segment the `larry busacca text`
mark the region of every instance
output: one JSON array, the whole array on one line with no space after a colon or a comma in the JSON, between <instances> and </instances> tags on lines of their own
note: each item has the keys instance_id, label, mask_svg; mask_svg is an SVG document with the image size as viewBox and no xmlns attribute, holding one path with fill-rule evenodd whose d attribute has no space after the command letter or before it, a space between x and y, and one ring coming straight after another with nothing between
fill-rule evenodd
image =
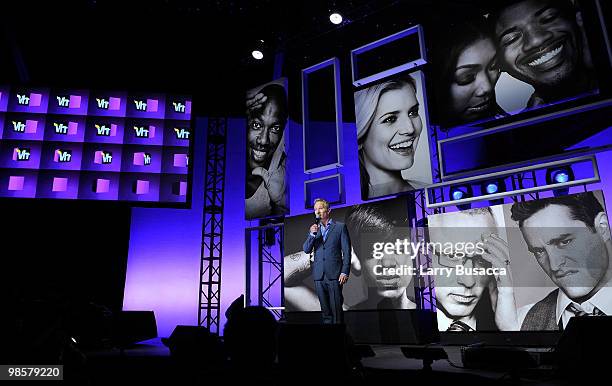
<instances>
[{"instance_id":1,"label":"larry busacca text","mask_svg":"<svg viewBox=\"0 0 612 386\"><path fill-rule=\"evenodd\" d=\"M453 274L458 276L465 275L483 275L502 276L507 274L507 269L503 267L465 267L463 264L463 258L468 257L468 258L484 254L485 251L483 242L459 242L455 243L447 242L443 243L439 242L422 242L414 243L406 239L398 239L394 242L377 242L373 243L372 258L382 260L385 256L394 255L408 255L413 261L419 253L424 254L428 254L432 253L438 256L444 256L451 261L458 261L451 267L428 267L422 266L418 267L418 275L442 275L449 277ZM412 276L417 274L417 268L411 265L402 265L391 267L386 267L381 264L378 264L373 267L374 275L379 276L396 276L410 275Z\"/></svg>"}]
</instances>

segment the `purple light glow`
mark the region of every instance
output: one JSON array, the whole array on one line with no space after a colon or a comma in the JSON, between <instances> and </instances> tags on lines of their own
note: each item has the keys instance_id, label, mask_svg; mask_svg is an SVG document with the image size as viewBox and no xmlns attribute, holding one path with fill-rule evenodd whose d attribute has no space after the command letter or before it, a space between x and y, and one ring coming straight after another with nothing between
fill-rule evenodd
<instances>
[{"instance_id":1,"label":"purple light glow","mask_svg":"<svg viewBox=\"0 0 612 386\"><path fill-rule=\"evenodd\" d=\"M27 133L31 134L36 133L38 125L38 121L34 120L27 120L26 122L25 129L25 133Z\"/></svg>"},{"instance_id":2,"label":"purple light glow","mask_svg":"<svg viewBox=\"0 0 612 386\"><path fill-rule=\"evenodd\" d=\"M54 177L53 180L52 187L52 191L55 192L63 192L67 190L68 180L68 178L56 177Z\"/></svg>"},{"instance_id":3,"label":"purple light glow","mask_svg":"<svg viewBox=\"0 0 612 386\"><path fill-rule=\"evenodd\" d=\"M197 325L202 216L203 204L203 186L206 120L202 119L196 122L197 132L203 134L196 137L193 185L198 188L193 190L192 208L182 210L151 208L133 208L123 307L124 310L154 310L156 317L159 336L169 336L177 324Z\"/></svg>"},{"instance_id":4,"label":"purple light glow","mask_svg":"<svg viewBox=\"0 0 612 386\"><path fill-rule=\"evenodd\" d=\"M31 93L30 96L30 101L29 105L32 107L39 107L41 104L42 95L39 93Z\"/></svg>"},{"instance_id":5,"label":"purple light glow","mask_svg":"<svg viewBox=\"0 0 612 386\"><path fill-rule=\"evenodd\" d=\"M97 179L95 182L96 186L95 187L95 192L98 193L105 193L109 191L110 181L111 180L105 179Z\"/></svg>"},{"instance_id":6,"label":"purple light glow","mask_svg":"<svg viewBox=\"0 0 612 386\"><path fill-rule=\"evenodd\" d=\"M139 195L143 194L147 194L149 191L149 186L150 182L147 180L136 180L134 184L134 193L135 193Z\"/></svg>"},{"instance_id":7,"label":"purple light glow","mask_svg":"<svg viewBox=\"0 0 612 386\"><path fill-rule=\"evenodd\" d=\"M24 177L22 176L10 176L9 179L8 190L23 190L24 184Z\"/></svg>"}]
</instances>

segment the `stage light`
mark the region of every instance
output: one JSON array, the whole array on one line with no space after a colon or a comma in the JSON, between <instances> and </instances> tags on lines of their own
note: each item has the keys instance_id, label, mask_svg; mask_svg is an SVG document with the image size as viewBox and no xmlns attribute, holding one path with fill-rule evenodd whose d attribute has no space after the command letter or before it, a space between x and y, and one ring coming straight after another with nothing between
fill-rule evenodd
<instances>
[{"instance_id":1,"label":"stage light","mask_svg":"<svg viewBox=\"0 0 612 386\"><path fill-rule=\"evenodd\" d=\"M254 59L259 60L263 59L264 55L265 47L264 48L265 43L264 40L258 39L254 42L253 49L251 53L251 54Z\"/></svg>"},{"instance_id":2,"label":"stage light","mask_svg":"<svg viewBox=\"0 0 612 386\"><path fill-rule=\"evenodd\" d=\"M568 182L570 177L569 176L565 171L559 171L559 172L553 174L553 180L558 183L563 183Z\"/></svg>"},{"instance_id":3,"label":"stage light","mask_svg":"<svg viewBox=\"0 0 612 386\"><path fill-rule=\"evenodd\" d=\"M482 196L483 195L490 195L498 193L505 192L506 190L506 185L504 179L497 179L493 180L487 180L482 182L480 186ZM494 205L503 204L503 198L499 199L489 200L490 205Z\"/></svg>"},{"instance_id":4,"label":"stage light","mask_svg":"<svg viewBox=\"0 0 612 386\"><path fill-rule=\"evenodd\" d=\"M471 185L455 185L450 187L450 197L455 201L468 198L473 197L473 191ZM467 203L468 204L461 204L455 206L461 210L465 210L471 208L471 204Z\"/></svg>"},{"instance_id":5,"label":"stage light","mask_svg":"<svg viewBox=\"0 0 612 386\"><path fill-rule=\"evenodd\" d=\"M464 194L465 193L459 190L457 190L452 193L453 200L459 200L463 198Z\"/></svg>"},{"instance_id":6,"label":"stage light","mask_svg":"<svg viewBox=\"0 0 612 386\"><path fill-rule=\"evenodd\" d=\"M329 18L331 23L337 25L342 23L343 19L342 15L336 12L334 12L330 14Z\"/></svg>"},{"instance_id":7,"label":"stage light","mask_svg":"<svg viewBox=\"0 0 612 386\"><path fill-rule=\"evenodd\" d=\"M566 183L575 179L575 177L572 169L570 165L552 168L547 169L546 177L546 181L548 185L561 184ZM569 187L561 187L563 188L554 189L552 194L556 197L566 195L569 193Z\"/></svg>"},{"instance_id":8,"label":"stage light","mask_svg":"<svg viewBox=\"0 0 612 386\"><path fill-rule=\"evenodd\" d=\"M494 194L498 192L499 188L499 187L496 182L495 184L494 182L492 183L487 183L485 189L488 194Z\"/></svg>"},{"instance_id":9,"label":"stage light","mask_svg":"<svg viewBox=\"0 0 612 386\"><path fill-rule=\"evenodd\" d=\"M470 185L457 185L455 186L451 186L450 193L450 194L453 199L454 200L458 200L471 197L473 196L472 189Z\"/></svg>"},{"instance_id":10,"label":"stage light","mask_svg":"<svg viewBox=\"0 0 612 386\"><path fill-rule=\"evenodd\" d=\"M551 168L547 169L547 173L546 178L547 184L552 184L565 183L569 181L574 179L573 169L569 166L563 166L561 167Z\"/></svg>"}]
</instances>

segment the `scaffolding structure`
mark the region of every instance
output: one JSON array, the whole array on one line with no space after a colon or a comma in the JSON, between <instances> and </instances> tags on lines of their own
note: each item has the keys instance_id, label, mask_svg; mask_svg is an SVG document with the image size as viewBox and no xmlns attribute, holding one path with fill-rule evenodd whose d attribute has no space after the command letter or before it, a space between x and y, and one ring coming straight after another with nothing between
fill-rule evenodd
<instances>
[{"instance_id":1,"label":"scaffolding structure","mask_svg":"<svg viewBox=\"0 0 612 386\"><path fill-rule=\"evenodd\" d=\"M247 306L264 306L274 313L277 319L282 318L284 300L283 295L283 269L284 247L284 226L281 222L257 227L245 228L245 235L246 259L245 264L246 278L246 291L245 302ZM256 297L251 295L256 290Z\"/></svg>"},{"instance_id":2,"label":"scaffolding structure","mask_svg":"<svg viewBox=\"0 0 612 386\"><path fill-rule=\"evenodd\" d=\"M221 274L223 227L224 193L226 161L226 144L227 118L209 118L207 129L207 143L204 192L203 218L201 252L198 325L207 327L211 333L219 334L221 291Z\"/></svg>"}]
</instances>

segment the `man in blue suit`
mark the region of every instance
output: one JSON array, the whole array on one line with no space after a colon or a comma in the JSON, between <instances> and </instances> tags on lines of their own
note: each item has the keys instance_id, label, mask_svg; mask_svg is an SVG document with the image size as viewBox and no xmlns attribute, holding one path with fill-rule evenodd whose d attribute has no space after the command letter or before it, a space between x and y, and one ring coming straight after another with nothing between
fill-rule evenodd
<instances>
[{"instance_id":1,"label":"man in blue suit","mask_svg":"<svg viewBox=\"0 0 612 386\"><path fill-rule=\"evenodd\" d=\"M342 287L348 280L350 268L351 250L351 244L346 224L333 221L330 216L331 211L328 202L323 199L316 199L314 203L314 210L318 221L310 227L309 234L303 246L304 252L311 254L314 250L313 277L315 284L315 289L320 303L322 314L322 320L324 324L336 324L343 323L343 302Z\"/></svg>"}]
</instances>

